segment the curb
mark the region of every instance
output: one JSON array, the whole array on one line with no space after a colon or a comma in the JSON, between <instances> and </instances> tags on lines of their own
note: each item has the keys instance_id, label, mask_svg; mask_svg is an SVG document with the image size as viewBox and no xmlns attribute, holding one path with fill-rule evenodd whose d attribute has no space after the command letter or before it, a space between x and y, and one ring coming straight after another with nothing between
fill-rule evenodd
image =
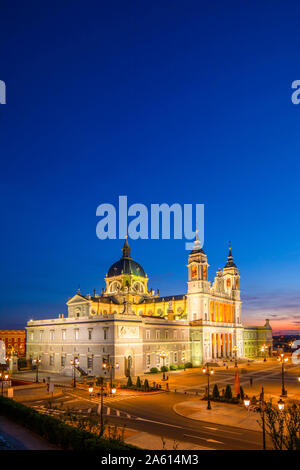
<instances>
[{"instance_id":1,"label":"curb","mask_svg":"<svg viewBox=\"0 0 300 470\"><path fill-rule=\"evenodd\" d=\"M202 419L193 418L184 414L179 412L176 408L180 403L176 403L172 408L174 412L178 415L194 421L202 421L208 423L217 425L222 426L228 426L236 428L242 430L244 430L256 432L260 432L260 429L256 429L248 428L230 424L214 422L205 420L204 418Z\"/></svg>"}]
</instances>

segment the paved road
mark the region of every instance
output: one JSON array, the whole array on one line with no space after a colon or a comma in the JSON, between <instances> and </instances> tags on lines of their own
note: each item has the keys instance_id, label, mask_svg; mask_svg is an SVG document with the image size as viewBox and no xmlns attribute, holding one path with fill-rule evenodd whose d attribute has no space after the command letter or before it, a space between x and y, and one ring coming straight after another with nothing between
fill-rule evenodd
<instances>
[{"instance_id":1,"label":"paved road","mask_svg":"<svg viewBox=\"0 0 300 470\"><path fill-rule=\"evenodd\" d=\"M205 421L197 421L177 415L172 409L175 404L191 398L181 393L168 392L157 395L139 395L128 397L110 397L104 398L104 411L107 422L143 431L177 440L184 440L215 449L262 449L262 433L231 426L210 423ZM250 370L240 376L241 384L246 384L251 376L254 381L256 392L260 391L260 386L266 382L275 384L269 387L270 391L276 390L280 391L280 369L276 363L267 363L259 370ZM64 403L63 408L72 408L83 413L97 409L99 402L99 398L90 398L85 391L68 389L66 397L56 400L55 404ZM205 386L198 373L192 372L184 378L185 384L184 390L194 394L197 390L201 393ZM233 370L229 371L216 371L213 382L218 383L220 388L233 381ZM286 383L290 383L289 391L293 383L297 387L293 374L295 368L292 364L287 368L292 375L286 374ZM43 401L32 403L39 411L43 411ZM177 383L183 383L179 379Z\"/></svg>"},{"instance_id":2,"label":"paved road","mask_svg":"<svg viewBox=\"0 0 300 470\"><path fill-rule=\"evenodd\" d=\"M176 440L183 440L214 449L234 449L238 450L247 449L260 449L262 440L261 432L250 431L230 426L209 423L204 421L196 421L177 415L173 410L173 404L183 401L183 396L171 392L148 396L117 399L104 398L104 407L105 420L110 424L115 424ZM68 393L64 399L56 399L54 404L64 403L64 408L80 410L82 414L86 413L91 409L95 410L98 406L99 400L94 398L90 399L84 391L78 390ZM31 403L39 411L44 412L43 403ZM54 411L57 415L61 411Z\"/></svg>"}]
</instances>

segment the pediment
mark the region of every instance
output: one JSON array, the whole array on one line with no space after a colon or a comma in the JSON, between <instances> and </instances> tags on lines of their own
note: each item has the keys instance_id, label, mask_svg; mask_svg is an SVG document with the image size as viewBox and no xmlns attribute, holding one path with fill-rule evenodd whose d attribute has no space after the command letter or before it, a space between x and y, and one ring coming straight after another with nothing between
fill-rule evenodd
<instances>
[{"instance_id":1,"label":"pediment","mask_svg":"<svg viewBox=\"0 0 300 470\"><path fill-rule=\"evenodd\" d=\"M90 303L90 300L87 299L79 294L76 294L65 303L68 305L79 304L83 304Z\"/></svg>"}]
</instances>

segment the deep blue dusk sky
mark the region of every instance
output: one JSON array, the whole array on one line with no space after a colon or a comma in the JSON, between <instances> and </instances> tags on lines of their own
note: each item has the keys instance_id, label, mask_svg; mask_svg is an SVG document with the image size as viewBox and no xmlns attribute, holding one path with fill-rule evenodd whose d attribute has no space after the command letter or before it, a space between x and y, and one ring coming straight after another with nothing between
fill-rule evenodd
<instances>
[{"instance_id":1,"label":"deep blue dusk sky","mask_svg":"<svg viewBox=\"0 0 300 470\"><path fill-rule=\"evenodd\" d=\"M269 317L275 330L296 330L300 324L300 240L299 233L300 107L291 103L291 82L300 78L299 25L300 5L298 1L125 1L1 1L0 8L0 77L7 85L7 105L0 105L0 141L2 220L0 236L1 263L0 278L1 293L0 328L23 328L29 318L47 318L66 311L65 301L80 287L84 293L104 287L103 279L110 265L120 257L122 241L101 241L96 238L96 208L101 202L116 203L119 195L128 195L128 203L205 203L205 248L210 266L210 278L226 263L228 240L232 240L234 258L240 269L244 322L261 324ZM130 242L134 259L141 263L150 278L149 284L163 295L186 293L187 255L184 241L144 241Z\"/></svg>"}]
</instances>

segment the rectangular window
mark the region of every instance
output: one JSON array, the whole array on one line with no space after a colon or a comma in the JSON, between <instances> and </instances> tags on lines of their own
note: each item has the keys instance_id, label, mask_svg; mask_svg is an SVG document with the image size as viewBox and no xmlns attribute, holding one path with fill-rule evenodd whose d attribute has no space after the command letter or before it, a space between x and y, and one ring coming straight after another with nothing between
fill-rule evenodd
<instances>
[{"instance_id":1,"label":"rectangular window","mask_svg":"<svg viewBox=\"0 0 300 470\"><path fill-rule=\"evenodd\" d=\"M160 338L160 331L158 330L156 330L156 340L159 340Z\"/></svg>"},{"instance_id":2,"label":"rectangular window","mask_svg":"<svg viewBox=\"0 0 300 470\"><path fill-rule=\"evenodd\" d=\"M50 367L51 366L55 365L54 364L54 356L52 353L49 358Z\"/></svg>"},{"instance_id":3,"label":"rectangular window","mask_svg":"<svg viewBox=\"0 0 300 470\"><path fill-rule=\"evenodd\" d=\"M33 332L30 332L30 341L33 341Z\"/></svg>"},{"instance_id":4,"label":"rectangular window","mask_svg":"<svg viewBox=\"0 0 300 470\"><path fill-rule=\"evenodd\" d=\"M65 365L65 356L61 356L61 366L64 367Z\"/></svg>"},{"instance_id":5,"label":"rectangular window","mask_svg":"<svg viewBox=\"0 0 300 470\"><path fill-rule=\"evenodd\" d=\"M151 362L150 354L147 354L146 357L146 365L149 366Z\"/></svg>"},{"instance_id":6,"label":"rectangular window","mask_svg":"<svg viewBox=\"0 0 300 470\"><path fill-rule=\"evenodd\" d=\"M54 330L51 330L50 333L50 341L54 341Z\"/></svg>"},{"instance_id":7,"label":"rectangular window","mask_svg":"<svg viewBox=\"0 0 300 470\"><path fill-rule=\"evenodd\" d=\"M106 328L104 328L104 340L107 340L108 336L108 329Z\"/></svg>"},{"instance_id":8,"label":"rectangular window","mask_svg":"<svg viewBox=\"0 0 300 470\"><path fill-rule=\"evenodd\" d=\"M177 331L174 331L174 340L177 340Z\"/></svg>"},{"instance_id":9,"label":"rectangular window","mask_svg":"<svg viewBox=\"0 0 300 470\"><path fill-rule=\"evenodd\" d=\"M150 340L150 330L146 330L146 340Z\"/></svg>"},{"instance_id":10,"label":"rectangular window","mask_svg":"<svg viewBox=\"0 0 300 470\"><path fill-rule=\"evenodd\" d=\"M90 356L88 356L87 359L87 367L88 369L92 369L93 367L93 358Z\"/></svg>"},{"instance_id":11,"label":"rectangular window","mask_svg":"<svg viewBox=\"0 0 300 470\"><path fill-rule=\"evenodd\" d=\"M79 329L75 329L74 332L74 336L76 342L79 338Z\"/></svg>"},{"instance_id":12,"label":"rectangular window","mask_svg":"<svg viewBox=\"0 0 300 470\"><path fill-rule=\"evenodd\" d=\"M169 332L167 329L165 332L165 339L169 339Z\"/></svg>"},{"instance_id":13,"label":"rectangular window","mask_svg":"<svg viewBox=\"0 0 300 470\"><path fill-rule=\"evenodd\" d=\"M92 340L92 329L89 329L88 332L88 339L91 340Z\"/></svg>"},{"instance_id":14,"label":"rectangular window","mask_svg":"<svg viewBox=\"0 0 300 470\"><path fill-rule=\"evenodd\" d=\"M43 332L44 331L40 330L39 337L40 341L43 341Z\"/></svg>"},{"instance_id":15,"label":"rectangular window","mask_svg":"<svg viewBox=\"0 0 300 470\"><path fill-rule=\"evenodd\" d=\"M160 365L160 354L158 354L160 353L156 354L156 364L159 365Z\"/></svg>"},{"instance_id":16,"label":"rectangular window","mask_svg":"<svg viewBox=\"0 0 300 470\"><path fill-rule=\"evenodd\" d=\"M66 340L66 330L62 330L62 339L63 341Z\"/></svg>"},{"instance_id":17,"label":"rectangular window","mask_svg":"<svg viewBox=\"0 0 300 470\"><path fill-rule=\"evenodd\" d=\"M181 358L183 363L185 362L185 352L182 352L181 354Z\"/></svg>"},{"instance_id":18,"label":"rectangular window","mask_svg":"<svg viewBox=\"0 0 300 470\"><path fill-rule=\"evenodd\" d=\"M173 353L174 361L176 364L177 362L177 352L175 352Z\"/></svg>"}]
</instances>

